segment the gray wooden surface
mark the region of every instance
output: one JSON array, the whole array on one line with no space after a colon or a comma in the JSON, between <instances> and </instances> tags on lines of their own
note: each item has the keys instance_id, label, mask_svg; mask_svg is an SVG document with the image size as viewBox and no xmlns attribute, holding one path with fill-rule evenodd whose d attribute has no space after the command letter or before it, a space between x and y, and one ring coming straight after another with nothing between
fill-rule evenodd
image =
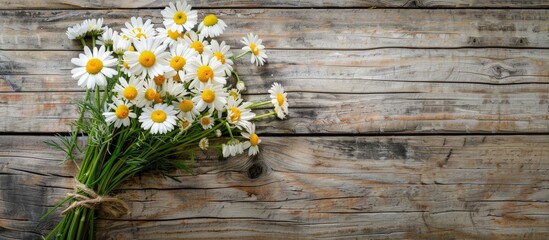
<instances>
[{"instance_id":1,"label":"gray wooden surface","mask_svg":"<svg viewBox=\"0 0 549 240\"><path fill-rule=\"evenodd\" d=\"M266 90L273 81L281 82L289 92L290 120L257 123L265 143L256 159L241 157L219 161L214 155L204 154L196 164L197 176L174 173L182 183L149 174L135 178L123 185L117 193L130 204L132 214L121 219L99 218L97 231L98 239L179 239L183 238L294 239L340 238L345 239L548 239L549 230L549 1L466 0L452 1L237 1L223 0L213 6L206 1L191 1L199 10L199 14L216 13L230 25L223 39L236 47L241 36L251 31L260 35L269 51L269 63L263 68L237 67L249 88L247 98L251 100L266 96ZM39 222L38 218L73 188L71 180L76 170L71 164L62 164L63 154L47 147L43 142L52 139L54 134L67 132L69 123L78 116L73 101L82 97L83 92L70 77L70 58L77 56L80 46L64 37L65 28L88 18L104 17L109 26L119 27L133 15L151 18L156 25L161 23L160 11L167 1L78 1L0 0L0 161L0 239L38 239L52 227L52 222Z\"/></svg>"}]
</instances>

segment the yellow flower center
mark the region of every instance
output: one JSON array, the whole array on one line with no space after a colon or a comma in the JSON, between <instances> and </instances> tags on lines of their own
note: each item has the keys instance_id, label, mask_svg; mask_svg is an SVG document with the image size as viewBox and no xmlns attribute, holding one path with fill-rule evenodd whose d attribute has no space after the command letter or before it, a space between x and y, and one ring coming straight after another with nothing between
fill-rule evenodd
<instances>
[{"instance_id":1,"label":"yellow flower center","mask_svg":"<svg viewBox=\"0 0 549 240\"><path fill-rule=\"evenodd\" d=\"M174 77L173 75L173 80L177 82L181 82L181 79L178 72Z\"/></svg>"},{"instance_id":2,"label":"yellow flower center","mask_svg":"<svg viewBox=\"0 0 549 240\"><path fill-rule=\"evenodd\" d=\"M161 123L165 121L167 117L167 114L162 110L154 110L151 114L151 120L157 123Z\"/></svg>"},{"instance_id":3,"label":"yellow flower center","mask_svg":"<svg viewBox=\"0 0 549 240\"><path fill-rule=\"evenodd\" d=\"M180 101L179 107L182 112L188 112L192 110L194 106L193 102L190 100L186 99L181 102Z\"/></svg>"},{"instance_id":4,"label":"yellow flower center","mask_svg":"<svg viewBox=\"0 0 549 240\"><path fill-rule=\"evenodd\" d=\"M223 54L220 52L218 51L213 54L222 64L225 64L225 58Z\"/></svg>"},{"instance_id":5,"label":"yellow flower center","mask_svg":"<svg viewBox=\"0 0 549 240\"><path fill-rule=\"evenodd\" d=\"M171 39L176 40L182 36L182 34L176 31L172 31L171 29L168 29L167 32L168 35Z\"/></svg>"},{"instance_id":6,"label":"yellow flower center","mask_svg":"<svg viewBox=\"0 0 549 240\"><path fill-rule=\"evenodd\" d=\"M281 106L284 104L284 97L282 93L278 93L277 96L278 105Z\"/></svg>"},{"instance_id":7,"label":"yellow flower center","mask_svg":"<svg viewBox=\"0 0 549 240\"><path fill-rule=\"evenodd\" d=\"M134 28L133 27L132 32L135 34L137 34L142 32L142 28L138 27Z\"/></svg>"},{"instance_id":8,"label":"yellow flower center","mask_svg":"<svg viewBox=\"0 0 549 240\"><path fill-rule=\"evenodd\" d=\"M259 49L256 45L255 43L251 43L250 46L249 46L253 54L257 56L258 54L259 56Z\"/></svg>"},{"instance_id":9,"label":"yellow flower center","mask_svg":"<svg viewBox=\"0 0 549 240\"><path fill-rule=\"evenodd\" d=\"M128 49L129 51L134 52L135 50L135 48L132 44Z\"/></svg>"},{"instance_id":10,"label":"yellow flower center","mask_svg":"<svg viewBox=\"0 0 549 240\"><path fill-rule=\"evenodd\" d=\"M241 116L241 114L240 110L236 107L231 107L230 109L232 114L231 114L230 118L232 122L236 122L240 120Z\"/></svg>"},{"instance_id":11,"label":"yellow flower center","mask_svg":"<svg viewBox=\"0 0 549 240\"><path fill-rule=\"evenodd\" d=\"M145 97L148 101L152 101L154 100L156 95L156 91L154 89L148 88L145 93Z\"/></svg>"},{"instance_id":12,"label":"yellow flower center","mask_svg":"<svg viewBox=\"0 0 549 240\"><path fill-rule=\"evenodd\" d=\"M123 91L123 95L126 99L131 100L135 99L136 98L138 93L135 87L133 86L127 86Z\"/></svg>"},{"instance_id":13,"label":"yellow flower center","mask_svg":"<svg viewBox=\"0 0 549 240\"><path fill-rule=\"evenodd\" d=\"M163 101L162 97L160 93L156 93L154 98L154 102L157 103L162 103Z\"/></svg>"},{"instance_id":14,"label":"yellow flower center","mask_svg":"<svg viewBox=\"0 0 549 240\"><path fill-rule=\"evenodd\" d=\"M136 38L145 38L146 40L147 36L147 35L143 33L139 32L141 33L136 34Z\"/></svg>"},{"instance_id":15,"label":"yellow flower center","mask_svg":"<svg viewBox=\"0 0 549 240\"><path fill-rule=\"evenodd\" d=\"M232 91L228 94L235 99L239 98L238 97L238 92L234 91Z\"/></svg>"},{"instance_id":16,"label":"yellow flower center","mask_svg":"<svg viewBox=\"0 0 549 240\"><path fill-rule=\"evenodd\" d=\"M164 75L159 75L153 78L153 79L156 85L160 86L164 83L165 79Z\"/></svg>"},{"instance_id":17,"label":"yellow flower center","mask_svg":"<svg viewBox=\"0 0 549 240\"><path fill-rule=\"evenodd\" d=\"M210 14L205 17L203 21L205 26L214 26L216 23L217 25L218 19L214 14Z\"/></svg>"},{"instance_id":18,"label":"yellow flower center","mask_svg":"<svg viewBox=\"0 0 549 240\"><path fill-rule=\"evenodd\" d=\"M183 57L179 56L174 56L170 61L170 65L174 70L178 71L182 69L186 65L186 61Z\"/></svg>"},{"instance_id":19,"label":"yellow flower center","mask_svg":"<svg viewBox=\"0 0 549 240\"><path fill-rule=\"evenodd\" d=\"M115 111L115 113L116 117L120 119L124 119L128 117L129 113L129 108L125 105L121 104L123 105L119 105Z\"/></svg>"},{"instance_id":20,"label":"yellow flower center","mask_svg":"<svg viewBox=\"0 0 549 240\"><path fill-rule=\"evenodd\" d=\"M188 120L184 119L181 121L181 126L182 130L185 130L189 128L191 124Z\"/></svg>"},{"instance_id":21,"label":"yellow flower center","mask_svg":"<svg viewBox=\"0 0 549 240\"><path fill-rule=\"evenodd\" d=\"M190 46L190 47L194 49L200 54L202 54L204 49L204 45L199 41L193 41Z\"/></svg>"},{"instance_id":22,"label":"yellow flower center","mask_svg":"<svg viewBox=\"0 0 549 240\"><path fill-rule=\"evenodd\" d=\"M187 15L182 11L178 11L174 14L173 18L174 22L179 25L185 24L187 20Z\"/></svg>"},{"instance_id":23,"label":"yellow flower center","mask_svg":"<svg viewBox=\"0 0 549 240\"><path fill-rule=\"evenodd\" d=\"M205 117L201 118L201 124L205 126L206 126L210 124L210 118L208 117Z\"/></svg>"},{"instance_id":24,"label":"yellow flower center","mask_svg":"<svg viewBox=\"0 0 549 240\"><path fill-rule=\"evenodd\" d=\"M130 67L127 61L124 61L123 63L123 67L126 69L130 69Z\"/></svg>"},{"instance_id":25,"label":"yellow flower center","mask_svg":"<svg viewBox=\"0 0 549 240\"><path fill-rule=\"evenodd\" d=\"M156 60L154 53L148 50L144 50L140 55L138 60L142 66L147 67L147 68L153 66Z\"/></svg>"},{"instance_id":26,"label":"yellow flower center","mask_svg":"<svg viewBox=\"0 0 549 240\"><path fill-rule=\"evenodd\" d=\"M93 58L89 59L86 65L86 71L90 74L95 74L99 73L102 69L103 68L103 64L101 60L97 58Z\"/></svg>"},{"instance_id":27,"label":"yellow flower center","mask_svg":"<svg viewBox=\"0 0 549 240\"><path fill-rule=\"evenodd\" d=\"M209 66L200 66L197 71L197 76L200 81L204 83L208 82L210 79L214 77L214 73L212 68Z\"/></svg>"},{"instance_id":28,"label":"yellow flower center","mask_svg":"<svg viewBox=\"0 0 549 240\"><path fill-rule=\"evenodd\" d=\"M207 103L212 103L215 99L215 93L214 91L210 89L207 89L203 91L201 95L203 101Z\"/></svg>"},{"instance_id":29,"label":"yellow flower center","mask_svg":"<svg viewBox=\"0 0 549 240\"><path fill-rule=\"evenodd\" d=\"M251 137L249 138L251 146L255 146L258 145L259 141L259 138L257 134L253 133L249 136Z\"/></svg>"}]
</instances>

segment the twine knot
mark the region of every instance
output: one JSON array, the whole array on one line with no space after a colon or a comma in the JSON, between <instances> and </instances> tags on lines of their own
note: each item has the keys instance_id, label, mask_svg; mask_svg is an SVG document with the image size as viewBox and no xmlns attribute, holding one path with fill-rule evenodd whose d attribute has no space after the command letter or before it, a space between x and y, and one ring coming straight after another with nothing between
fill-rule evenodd
<instances>
[{"instance_id":1,"label":"twine knot","mask_svg":"<svg viewBox=\"0 0 549 240\"><path fill-rule=\"evenodd\" d=\"M98 209L107 215L107 216L117 218L127 214L130 212L127 203L115 197L98 195L98 194L84 184L75 179L75 189L74 193L68 193L67 195L73 198L74 202L67 207L61 214L65 214L79 207L83 207L91 209L95 209L96 207L101 206L102 207Z\"/></svg>"}]
</instances>

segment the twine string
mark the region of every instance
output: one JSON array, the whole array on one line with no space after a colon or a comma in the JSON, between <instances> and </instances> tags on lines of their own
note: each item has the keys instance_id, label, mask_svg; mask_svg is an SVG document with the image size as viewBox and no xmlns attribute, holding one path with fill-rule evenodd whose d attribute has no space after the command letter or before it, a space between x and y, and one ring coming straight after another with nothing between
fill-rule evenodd
<instances>
[{"instance_id":1,"label":"twine string","mask_svg":"<svg viewBox=\"0 0 549 240\"><path fill-rule=\"evenodd\" d=\"M66 194L70 197L74 199L74 202L69 205L61 214L65 214L79 207L83 207L91 209L95 209L99 206L102 206L98 209L108 216L117 218L127 214L130 212L129 206L123 201L115 197L109 196L103 196L99 195L91 189L84 184L75 179L75 192Z\"/></svg>"}]
</instances>

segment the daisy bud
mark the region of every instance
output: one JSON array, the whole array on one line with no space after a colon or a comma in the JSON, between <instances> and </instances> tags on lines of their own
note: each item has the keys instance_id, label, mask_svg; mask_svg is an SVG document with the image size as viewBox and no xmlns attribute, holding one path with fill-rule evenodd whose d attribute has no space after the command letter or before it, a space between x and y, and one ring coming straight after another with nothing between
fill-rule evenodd
<instances>
[{"instance_id":1,"label":"daisy bud","mask_svg":"<svg viewBox=\"0 0 549 240\"><path fill-rule=\"evenodd\" d=\"M242 81L238 81L236 85L236 86L239 91L243 91L246 90L246 87L244 82Z\"/></svg>"}]
</instances>

